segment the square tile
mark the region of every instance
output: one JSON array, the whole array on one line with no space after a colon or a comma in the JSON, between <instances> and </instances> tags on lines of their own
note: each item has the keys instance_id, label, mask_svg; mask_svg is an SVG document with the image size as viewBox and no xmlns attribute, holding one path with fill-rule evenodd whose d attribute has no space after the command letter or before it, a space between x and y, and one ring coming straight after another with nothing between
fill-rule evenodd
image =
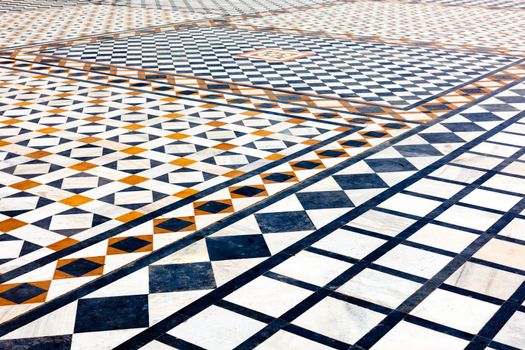
<instances>
[{"instance_id":1,"label":"square tile","mask_svg":"<svg viewBox=\"0 0 525 350\"><path fill-rule=\"evenodd\" d=\"M311 291L304 289L266 277L261 276L236 290L231 294L224 298L225 300L274 317L279 317L311 294Z\"/></svg>"},{"instance_id":2,"label":"square tile","mask_svg":"<svg viewBox=\"0 0 525 350\"><path fill-rule=\"evenodd\" d=\"M459 205L453 205L438 216L435 220L468 228L484 231L488 230L501 216L501 215L489 212L471 208L469 208Z\"/></svg>"},{"instance_id":3,"label":"square tile","mask_svg":"<svg viewBox=\"0 0 525 350\"><path fill-rule=\"evenodd\" d=\"M340 300L329 297L327 297L315 305L300 316L292 323L294 324L348 344L353 344L380 322L386 315L375 312L356 305L350 304Z\"/></svg>"},{"instance_id":4,"label":"square tile","mask_svg":"<svg viewBox=\"0 0 525 350\"><path fill-rule=\"evenodd\" d=\"M172 329L167 333L204 348L210 349L225 350L232 349L257 332L266 325L260 322L225 309L215 306L211 306L187 321Z\"/></svg>"},{"instance_id":5,"label":"square tile","mask_svg":"<svg viewBox=\"0 0 525 350\"><path fill-rule=\"evenodd\" d=\"M149 327L148 304L148 300L147 295L133 295L135 296L115 297L81 299L78 301L77 312L75 323L75 333L102 331Z\"/></svg>"},{"instance_id":6,"label":"square tile","mask_svg":"<svg viewBox=\"0 0 525 350\"><path fill-rule=\"evenodd\" d=\"M462 350L468 345L467 341L439 332L410 323L402 321L391 330L374 345L370 350L390 350L394 349L413 350L441 350L445 349L450 350Z\"/></svg>"},{"instance_id":7,"label":"square tile","mask_svg":"<svg viewBox=\"0 0 525 350\"><path fill-rule=\"evenodd\" d=\"M374 173L368 174L362 174L340 175L334 175L334 178L338 185L344 190L353 190L368 189L383 188L387 188L388 186L381 177Z\"/></svg>"},{"instance_id":8,"label":"square tile","mask_svg":"<svg viewBox=\"0 0 525 350\"><path fill-rule=\"evenodd\" d=\"M387 199L379 205L379 207L399 212L418 216L423 217L439 206L442 202L427 199L401 193L398 193Z\"/></svg>"},{"instance_id":9,"label":"square tile","mask_svg":"<svg viewBox=\"0 0 525 350\"><path fill-rule=\"evenodd\" d=\"M488 243L483 246L474 256L476 258L496 263L501 265L508 266L518 269L525 270L525 259L523 259L525 252L525 246L520 244L495 239L491 239Z\"/></svg>"},{"instance_id":10,"label":"square tile","mask_svg":"<svg viewBox=\"0 0 525 350\"><path fill-rule=\"evenodd\" d=\"M504 194L492 191L485 190L481 189L475 189L461 200L461 202L478 206L485 208L493 209L503 211L505 212L509 210L516 204L520 201L521 197Z\"/></svg>"},{"instance_id":11,"label":"square tile","mask_svg":"<svg viewBox=\"0 0 525 350\"><path fill-rule=\"evenodd\" d=\"M474 291L478 293L498 298L506 301L518 288L525 280L525 276L470 262L467 262L447 279L444 283L461 288Z\"/></svg>"},{"instance_id":12,"label":"square tile","mask_svg":"<svg viewBox=\"0 0 525 350\"><path fill-rule=\"evenodd\" d=\"M304 211L297 211L293 212L264 213L254 214L258 223L262 233L269 233L290 232L314 230L316 229L309 217Z\"/></svg>"},{"instance_id":13,"label":"square tile","mask_svg":"<svg viewBox=\"0 0 525 350\"><path fill-rule=\"evenodd\" d=\"M433 247L458 253L464 249L479 236L475 234L434 224L427 224L410 236L407 240L414 242Z\"/></svg>"},{"instance_id":14,"label":"square tile","mask_svg":"<svg viewBox=\"0 0 525 350\"><path fill-rule=\"evenodd\" d=\"M331 233L317 242L313 244L313 247L322 249L339 254L359 259L363 258L386 242L385 240L357 233L349 230L340 229Z\"/></svg>"},{"instance_id":15,"label":"square tile","mask_svg":"<svg viewBox=\"0 0 525 350\"><path fill-rule=\"evenodd\" d=\"M513 314L507 322L498 333L494 339L495 340L504 344L520 349L525 348L525 334L523 330L525 326L525 313L519 311Z\"/></svg>"},{"instance_id":16,"label":"square tile","mask_svg":"<svg viewBox=\"0 0 525 350\"><path fill-rule=\"evenodd\" d=\"M351 267L351 264L342 261L305 251L301 251L301 252L285 261L272 269L271 271L279 274L316 285L323 286Z\"/></svg>"},{"instance_id":17,"label":"square tile","mask_svg":"<svg viewBox=\"0 0 525 350\"><path fill-rule=\"evenodd\" d=\"M419 288L422 284L371 269L365 269L350 280L337 289L338 292L367 301L394 309Z\"/></svg>"},{"instance_id":18,"label":"square tile","mask_svg":"<svg viewBox=\"0 0 525 350\"><path fill-rule=\"evenodd\" d=\"M420 249L402 245L398 245L377 260L376 263L394 269L412 274L418 276L426 278L431 278L444 267L453 258Z\"/></svg>"},{"instance_id":19,"label":"square tile","mask_svg":"<svg viewBox=\"0 0 525 350\"><path fill-rule=\"evenodd\" d=\"M353 204L344 191L325 191L321 192L301 192L296 194L297 197L304 209L308 210L315 209L345 208L349 208L354 206Z\"/></svg>"},{"instance_id":20,"label":"square tile","mask_svg":"<svg viewBox=\"0 0 525 350\"><path fill-rule=\"evenodd\" d=\"M244 235L220 237L206 237L206 243L209 256L212 261L228 260L235 259L242 259L266 257L271 255L263 235L258 234L256 235Z\"/></svg>"},{"instance_id":21,"label":"square tile","mask_svg":"<svg viewBox=\"0 0 525 350\"><path fill-rule=\"evenodd\" d=\"M328 350L332 348L326 346L315 342L309 339L304 338L294 334L281 330L272 336L262 343L256 348L259 350L280 350L284 348L287 349L315 350Z\"/></svg>"},{"instance_id":22,"label":"square tile","mask_svg":"<svg viewBox=\"0 0 525 350\"><path fill-rule=\"evenodd\" d=\"M473 334L476 334L494 314L499 308L499 306L443 290L437 289L421 302L410 314L444 325Z\"/></svg>"},{"instance_id":23,"label":"square tile","mask_svg":"<svg viewBox=\"0 0 525 350\"><path fill-rule=\"evenodd\" d=\"M458 185L436 180L423 178L411 185L406 188L407 190L440 198L448 199L464 188L464 186Z\"/></svg>"},{"instance_id":24,"label":"square tile","mask_svg":"<svg viewBox=\"0 0 525 350\"><path fill-rule=\"evenodd\" d=\"M150 293L161 293L179 291L214 289L216 286L212 267L209 262L199 262L195 263L162 265L153 265L149 266L149 287Z\"/></svg>"}]
</instances>

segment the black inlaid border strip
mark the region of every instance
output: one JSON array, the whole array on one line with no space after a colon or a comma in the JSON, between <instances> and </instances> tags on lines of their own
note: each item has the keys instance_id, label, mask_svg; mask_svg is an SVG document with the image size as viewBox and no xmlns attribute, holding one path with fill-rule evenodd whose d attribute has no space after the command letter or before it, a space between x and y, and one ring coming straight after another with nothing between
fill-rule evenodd
<instances>
[{"instance_id":1,"label":"black inlaid border strip","mask_svg":"<svg viewBox=\"0 0 525 350\"><path fill-rule=\"evenodd\" d=\"M0 275L0 283L4 283L14 278L66 256L121 233L127 230L144 223L154 218L179 208L239 182L247 179L313 151L363 129L363 127L352 126L348 126L349 130L338 134L330 138L308 147L275 161L269 163L239 176L203 190L193 195L189 196L169 205L156 210L143 216L118 226L105 232L89 238L76 244L45 256L21 266Z\"/></svg>"},{"instance_id":2,"label":"black inlaid border strip","mask_svg":"<svg viewBox=\"0 0 525 350\"><path fill-rule=\"evenodd\" d=\"M458 148L426 168L386 190L362 205L357 207L282 251L271 257L220 287L212 291L202 298L187 306L120 345L115 349L130 349L139 348L178 325L181 316L187 318L196 314L252 280L296 254L303 249L309 246L370 209L374 208L380 203L414 182L419 180L464 152L469 149L481 143L493 135L525 116L525 110L475 139ZM391 247L384 247L376 253L380 254L389 251ZM422 224L416 223L411 229L418 229ZM460 195L455 195L448 203L452 203ZM370 260L374 260L374 256L369 256Z\"/></svg>"},{"instance_id":3,"label":"black inlaid border strip","mask_svg":"<svg viewBox=\"0 0 525 350\"><path fill-rule=\"evenodd\" d=\"M249 96L227 91L212 89L208 89L165 82L154 80L149 80L137 77L131 77L114 74L98 70L84 70L80 68L70 67L64 67L44 62L35 62L25 59L5 57L5 59L42 65L64 70L67 69L87 73L85 74L93 73L105 76L110 76L122 79L142 81L161 85L179 87L188 89L187 91L201 91L219 94L230 95L249 100L259 100L273 103L277 103L297 106L303 108L309 108L352 116L358 116L386 120L386 121L401 122L415 124L423 124L422 122L398 119L391 117L374 115L365 113L318 106L311 106L307 104L301 104L292 100L273 100L268 98L257 96ZM182 94L181 92L175 95L162 94L156 91L149 91L96 82L95 80L85 80L77 78L62 77L51 74L38 72L38 70L33 71L5 66L6 69L11 69L40 74L65 79L72 79L84 82L95 83L99 85L104 85L122 88L165 96L174 97L190 100L190 101L212 103L218 105L239 108L247 110L260 112L262 110L243 106L239 104L235 104L219 103L210 98L211 94L203 99L192 98ZM346 126L349 125L330 121L325 119L318 119L299 116L295 116L301 119L317 121L339 125ZM266 113L280 115L282 113L264 110ZM67 60L66 58L56 57L62 60ZM102 64L94 62L98 65Z\"/></svg>"},{"instance_id":4,"label":"black inlaid border strip","mask_svg":"<svg viewBox=\"0 0 525 350\"><path fill-rule=\"evenodd\" d=\"M290 188L236 213L201 230L195 232L142 258L109 273L68 293L56 298L5 323L0 326L0 336L4 335L62 307L111 283L178 251L201 239L246 217L272 204L289 195L307 187L314 183L366 158L372 154L380 152L388 147L440 122L445 119L461 112L476 104L513 87L525 80L522 78L511 83L484 96L480 99L457 109L381 144L352 158L322 172L317 174ZM140 341L145 344L174 327L168 325L165 331L166 323L182 318L176 314L156 324L157 328L164 326L160 331L156 331L154 336ZM488 138L511 123L507 120L494 129L482 135ZM404 182L400 182L385 192L387 197L399 190ZM306 247L315 236L310 235L296 244L302 244ZM283 253L274 256L272 262L278 264L285 257ZM368 205L371 209L375 205L372 199ZM343 220L340 227L350 220ZM426 173L424 169L417 174ZM356 214L360 215L359 210L355 210ZM220 293L216 290L209 293ZM518 115L510 120L518 119ZM461 148L450 154L457 153ZM169 208L166 212L173 210Z\"/></svg>"},{"instance_id":5,"label":"black inlaid border strip","mask_svg":"<svg viewBox=\"0 0 525 350\"><path fill-rule=\"evenodd\" d=\"M388 102L383 103L369 102L369 101L351 98L335 97L312 93L305 93L286 88L277 88L266 85L256 85L248 83L217 79L210 77L178 73L176 71L170 72L139 67L133 67L101 62L96 60L87 60L55 55L52 53L43 53L53 48L43 50L26 52L28 54L37 55L46 58L78 62L86 64L97 65L110 68L123 69L140 72L159 74L222 84L229 84L256 89L279 92L299 96L305 96L311 98L316 98L339 101L343 101L348 103L361 104L374 107L387 108L393 110L408 111L471 84L476 82L488 76L496 74L504 70L524 62L525 58L517 58L513 61L481 75L475 77L463 83L451 87L443 91L411 104L401 107L388 104ZM182 28L160 33L145 33L123 38L110 39L113 41L124 40L145 35L154 35L191 29L192 28ZM232 31L251 31L246 29L227 28L222 26L209 26L213 29L226 29ZM275 35L286 36L291 36L301 39L299 35L279 33ZM73 45L69 47L85 47L91 44L89 43ZM224 93L231 93L226 91L211 89L204 90ZM377 43L372 44L394 47L403 45L392 45ZM356 42L353 40L346 40L348 43ZM451 52L450 50L438 49L438 50ZM510 58L513 57L508 55L500 55ZM264 31L254 31L260 33L267 33ZM338 41L345 42L345 40L340 40L332 39ZM265 98L270 101L274 101L268 98ZM338 109L331 109L338 111Z\"/></svg>"},{"instance_id":6,"label":"black inlaid border strip","mask_svg":"<svg viewBox=\"0 0 525 350\"><path fill-rule=\"evenodd\" d=\"M285 313L280 318L288 322L292 321L329 295L335 290L364 270L374 261L391 251L420 229L431 222L445 211L457 203L463 198L498 173L498 171L525 154L525 148L516 148L516 152L511 156L503 161L457 193L443 202L439 206L394 237L391 238L323 287L324 290L319 290ZM400 322L424 299L437 288L469 258L495 235L525 207L525 198L518 202L510 211L502 216L487 232L480 235L459 254L451 256L452 260L432 278L428 280L415 292L400 305L386 316L380 323L361 338L351 349L369 349L396 325ZM250 349L261 343L280 329L270 323L267 327L254 335L241 344L237 349ZM442 164L441 159L429 167L434 169L436 163ZM465 147L461 147L462 153L466 151ZM383 200L390 198L380 195ZM354 301L353 304L360 305Z\"/></svg>"}]
</instances>

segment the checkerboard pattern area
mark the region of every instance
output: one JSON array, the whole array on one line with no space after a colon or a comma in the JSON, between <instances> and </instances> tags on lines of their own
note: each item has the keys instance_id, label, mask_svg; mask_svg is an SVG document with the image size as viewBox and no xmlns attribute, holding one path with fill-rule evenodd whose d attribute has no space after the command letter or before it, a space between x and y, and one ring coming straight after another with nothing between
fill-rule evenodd
<instances>
[{"instance_id":1,"label":"checkerboard pattern area","mask_svg":"<svg viewBox=\"0 0 525 350\"><path fill-rule=\"evenodd\" d=\"M7 0L0 4L0 144L0 349L184 349L525 350L525 8L520 0L287 0L283 1L211 0Z\"/></svg>"}]
</instances>

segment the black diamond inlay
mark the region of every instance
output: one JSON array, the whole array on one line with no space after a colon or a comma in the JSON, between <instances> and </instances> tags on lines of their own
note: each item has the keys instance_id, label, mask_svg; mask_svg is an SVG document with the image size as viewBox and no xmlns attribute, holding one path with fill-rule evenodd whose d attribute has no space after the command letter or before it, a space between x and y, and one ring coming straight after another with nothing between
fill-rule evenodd
<instances>
[{"instance_id":1,"label":"black diamond inlay","mask_svg":"<svg viewBox=\"0 0 525 350\"><path fill-rule=\"evenodd\" d=\"M326 150L318 154L321 156L330 157L336 158L334 157L338 157L341 155L345 153L345 152L333 150Z\"/></svg>"},{"instance_id":2,"label":"black diamond inlay","mask_svg":"<svg viewBox=\"0 0 525 350\"><path fill-rule=\"evenodd\" d=\"M130 253L148 245L150 242L134 237L128 237L124 239L111 245L113 248Z\"/></svg>"},{"instance_id":3,"label":"black diamond inlay","mask_svg":"<svg viewBox=\"0 0 525 350\"><path fill-rule=\"evenodd\" d=\"M293 166L300 168L307 169L313 169L319 166L320 164L315 162L307 161L301 161L297 163Z\"/></svg>"},{"instance_id":4,"label":"black diamond inlay","mask_svg":"<svg viewBox=\"0 0 525 350\"><path fill-rule=\"evenodd\" d=\"M196 209L210 213L214 213L215 214L220 212L224 210L229 207L230 207L230 205L219 202L211 201L197 207Z\"/></svg>"},{"instance_id":5,"label":"black diamond inlay","mask_svg":"<svg viewBox=\"0 0 525 350\"><path fill-rule=\"evenodd\" d=\"M20 285L2 293L0 293L0 297L6 299L15 303L20 304L41 294L45 292L45 290L27 283L24 283Z\"/></svg>"},{"instance_id":6,"label":"black diamond inlay","mask_svg":"<svg viewBox=\"0 0 525 350\"><path fill-rule=\"evenodd\" d=\"M284 182L289 180L294 177L294 176L286 174L276 173L275 173L267 176L263 179L275 182Z\"/></svg>"},{"instance_id":7,"label":"black diamond inlay","mask_svg":"<svg viewBox=\"0 0 525 350\"><path fill-rule=\"evenodd\" d=\"M157 227L174 232L177 232L186 228L194 224L193 223L193 222L180 219L176 218L172 218L157 225Z\"/></svg>"},{"instance_id":8,"label":"black diamond inlay","mask_svg":"<svg viewBox=\"0 0 525 350\"><path fill-rule=\"evenodd\" d=\"M60 267L56 270L63 272L72 276L79 277L96 269L103 265L89 260L87 260L82 258Z\"/></svg>"},{"instance_id":9,"label":"black diamond inlay","mask_svg":"<svg viewBox=\"0 0 525 350\"><path fill-rule=\"evenodd\" d=\"M261 189L249 186L244 186L242 187L237 189L231 192L242 196L249 197L255 196L258 194L265 191L262 189Z\"/></svg>"}]
</instances>

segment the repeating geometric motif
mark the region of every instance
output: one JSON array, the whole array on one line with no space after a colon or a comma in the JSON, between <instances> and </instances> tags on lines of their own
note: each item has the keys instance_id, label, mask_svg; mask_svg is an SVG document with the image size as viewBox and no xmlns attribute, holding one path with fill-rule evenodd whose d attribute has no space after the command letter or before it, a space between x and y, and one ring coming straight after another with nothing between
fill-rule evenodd
<instances>
[{"instance_id":1,"label":"repeating geometric motif","mask_svg":"<svg viewBox=\"0 0 525 350\"><path fill-rule=\"evenodd\" d=\"M351 128L341 126L230 108L220 110L182 104L175 99L85 84L70 84L58 79L37 79L31 74L18 75L4 73L2 77L2 160L2 184L10 188L5 190L0 201L2 209L1 230L15 237L29 237L28 231L40 230L39 236L19 243L31 246L20 249L19 257L42 247L57 251L78 241L76 234L85 238L110 227L108 220L126 222L162 206L173 202L297 152L336 136ZM404 123L397 128L391 127L392 135L379 125L368 129L375 132L373 139L392 137L398 128L405 129ZM10 258L18 257L13 251L5 251ZM3 273L12 265L3 265ZM19 93L25 90L31 90L26 94ZM64 245L57 244L64 240Z\"/></svg>"},{"instance_id":2,"label":"repeating geometric motif","mask_svg":"<svg viewBox=\"0 0 525 350\"><path fill-rule=\"evenodd\" d=\"M192 29L126 38L119 40L44 50L42 54L124 67L135 67L148 70L207 78L222 82L229 82L316 95L385 104L396 107L406 107L510 63L514 60L510 57L413 48L370 43L346 41L303 36L276 35L259 32L200 27ZM285 62L270 62L259 59L251 59L244 56L251 51L270 48L303 52L309 56Z\"/></svg>"},{"instance_id":3,"label":"repeating geometric motif","mask_svg":"<svg viewBox=\"0 0 525 350\"><path fill-rule=\"evenodd\" d=\"M167 94L178 94L195 99L201 99L220 104L234 104L257 110L262 109L282 113L290 113L329 122L342 123L341 125L367 123L372 120L381 124L381 118L399 121L424 122L441 116L476 100L493 91L521 78L525 71L521 62L500 71L497 71L467 85L406 111L388 108L377 105L373 106L340 100L322 98L269 90L244 87L240 85L208 83L204 80L150 73L124 68L109 67L95 64L32 55L21 52L12 56L24 62L5 59L1 63L17 69L29 69L56 76L81 78L109 84L121 84L126 87ZM115 80L114 75L120 76Z\"/></svg>"},{"instance_id":4,"label":"repeating geometric motif","mask_svg":"<svg viewBox=\"0 0 525 350\"><path fill-rule=\"evenodd\" d=\"M0 181L0 348L133 348L156 349L245 348L460 349L487 348L501 350L525 348L522 330L525 326L524 208L525 85L521 55L523 40L518 5L502 0L441 1L373 1L335 2L308 0L279 2L144 0L118 0L121 6L85 5L35 10L4 13L6 46L0 56ZM183 50L161 40L144 61L142 52L131 44L136 66L125 67L40 54L61 47L93 47L191 32L222 32L259 35L243 52L268 37L291 38L320 42L356 43L365 62L352 61L368 78L356 82L373 88L376 101L360 102L320 95L314 82L308 81L316 95L236 82L150 71L142 66L167 59L165 50ZM323 22L329 8L347 12L346 6L369 16L366 27L354 12L348 13L354 24L333 13L325 31L309 21L314 17ZM295 24L248 23L298 13ZM415 78L426 94L401 91L398 85ZM261 62L249 58L239 73L245 80ZM226 59L218 54L199 61L208 70ZM337 23L362 31L357 35L340 32ZM203 48L183 54L187 63L195 53L209 52ZM386 70L370 65L388 58ZM253 14L229 19L212 19L233 14ZM392 16L411 20L396 25ZM426 61L439 69L427 71ZM192 60L191 68L204 69ZM289 78L276 71L277 79ZM437 59L431 53L448 54Z\"/></svg>"},{"instance_id":5,"label":"repeating geometric motif","mask_svg":"<svg viewBox=\"0 0 525 350\"><path fill-rule=\"evenodd\" d=\"M19 12L0 13L0 25L5 29L0 34L0 49L21 45L54 41L61 39L103 34L153 26L164 25L172 23L179 23L212 17L213 15L186 12L151 9L85 4L87 5L70 6Z\"/></svg>"},{"instance_id":6,"label":"repeating geometric motif","mask_svg":"<svg viewBox=\"0 0 525 350\"><path fill-rule=\"evenodd\" d=\"M311 150L279 166L289 168L284 179L267 169L254 188L235 183L225 188L232 198L217 203L204 197L184 208L183 224L190 222L199 229L207 226L220 215L228 215L341 162L347 158L405 132L411 125L391 121L365 122L359 131L351 134L349 127L249 111L241 113L235 108L211 109L207 103L184 101L183 105L173 98L162 98L144 93L52 78L14 72L3 76L2 91L4 135L2 145L5 162L2 177L9 188L5 195L0 225L6 234L1 266L4 281L32 261L47 261L44 271L50 266L65 264L72 273L61 270L52 274L62 287L48 295L49 299L70 289L63 286L75 286L71 279L86 281L116 268L175 239L179 239L180 235L141 236L139 240L104 239L101 234L158 209L194 195L285 157L307 149ZM95 248L87 248L88 254L103 247L100 255L83 258L79 267L68 265L83 255L83 250L68 258L63 252L69 251L91 239L99 240ZM23 300L21 306L6 301L10 317L36 306L37 300ZM321 145L329 139L338 139L337 143ZM105 259L104 254L115 255Z\"/></svg>"},{"instance_id":7,"label":"repeating geometric motif","mask_svg":"<svg viewBox=\"0 0 525 350\"><path fill-rule=\"evenodd\" d=\"M522 1L516 0L413 0L412 2L434 3L439 4L450 6L466 6L487 7L493 9L525 9L525 5Z\"/></svg>"},{"instance_id":8,"label":"repeating geometric motif","mask_svg":"<svg viewBox=\"0 0 525 350\"><path fill-rule=\"evenodd\" d=\"M25 1L17 0L6 0L2 2L2 6L0 9L0 13L10 12L15 11L23 11L43 9L60 7L69 6L77 6L81 4L87 4L90 2L87 0L73 0L75 1L67 0L68 1L60 0L28 0L30 1L24 0Z\"/></svg>"},{"instance_id":9,"label":"repeating geometric motif","mask_svg":"<svg viewBox=\"0 0 525 350\"><path fill-rule=\"evenodd\" d=\"M217 13L227 15L239 15L248 14L265 11L278 10L289 8L293 8L326 2L323 0L298 0L268 1L254 0L250 1L228 0L187 0L183 1L179 0L96 0L92 3L117 5L124 6L153 8L164 9L176 9L194 12L211 13Z\"/></svg>"},{"instance_id":10,"label":"repeating geometric motif","mask_svg":"<svg viewBox=\"0 0 525 350\"><path fill-rule=\"evenodd\" d=\"M240 345L251 347L263 343L307 346L317 344L338 348L356 344L365 348L375 345L386 348L397 342L419 346L431 335L439 348L462 349L471 341L490 341L520 348L522 339L511 336L513 327L521 327L521 312L515 313L506 329L495 315L525 280L522 264L518 257L524 246L518 231L524 206L522 184L524 134L521 111L525 98L525 91L522 84L500 93L470 108L355 160L348 160L333 171L321 173L314 180L271 198L271 205L265 204L222 224L215 216L216 228L197 241L176 242L156 252L155 259L124 267L125 276L92 292L81 288L74 299L40 319L25 318L19 329L3 336L4 347L19 344L58 342L69 348L91 345L113 347L125 341L123 348L141 346L152 340L177 348L184 344L209 348L219 337L227 349ZM9 290L23 286L29 290L27 297L41 298L48 284L59 286L64 274L95 274L102 260L97 249L92 256L77 255L76 266L69 256L51 268L41 269L4 287L7 298L11 297ZM117 250L136 248L148 251L149 239L146 224L131 229L112 242L105 259L120 254ZM180 209L154 221L153 235L176 233L187 235L195 229ZM228 198L257 196L260 192L253 180L247 180L241 190L218 193L208 198L214 205L196 204L201 210L221 213ZM290 181L284 168L272 174L272 181ZM443 304L456 316L443 319ZM486 332L495 321L497 334L486 337ZM516 299L509 304L517 308L524 301ZM394 310L404 318L389 316ZM233 329L228 338L220 336ZM380 321L386 327L374 328ZM47 275L49 280L35 280ZM493 277L501 282L494 286ZM437 287L421 288L434 283Z\"/></svg>"},{"instance_id":11,"label":"repeating geometric motif","mask_svg":"<svg viewBox=\"0 0 525 350\"><path fill-rule=\"evenodd\" d=\"M513 7L510 11L506 9L491 9L480 7L462 7L459 12L450 7L434 3L390 1L375 1L362 0L350 2L319 5L300 11L283 11L283 13L263 15L258 18L250 17L242 19L231 18L231 23L241 27L246 26L276 30L280 32L311 33L315 35L321 34L341 39L346 38L357 40L370 40L393 44L404 44L418 46L430 46L444 49L489 52L522 56L525 52L523 33L525 25L522 9ZM402 24L397 20L403 18Z\"/></svg>"}]
</instances>

